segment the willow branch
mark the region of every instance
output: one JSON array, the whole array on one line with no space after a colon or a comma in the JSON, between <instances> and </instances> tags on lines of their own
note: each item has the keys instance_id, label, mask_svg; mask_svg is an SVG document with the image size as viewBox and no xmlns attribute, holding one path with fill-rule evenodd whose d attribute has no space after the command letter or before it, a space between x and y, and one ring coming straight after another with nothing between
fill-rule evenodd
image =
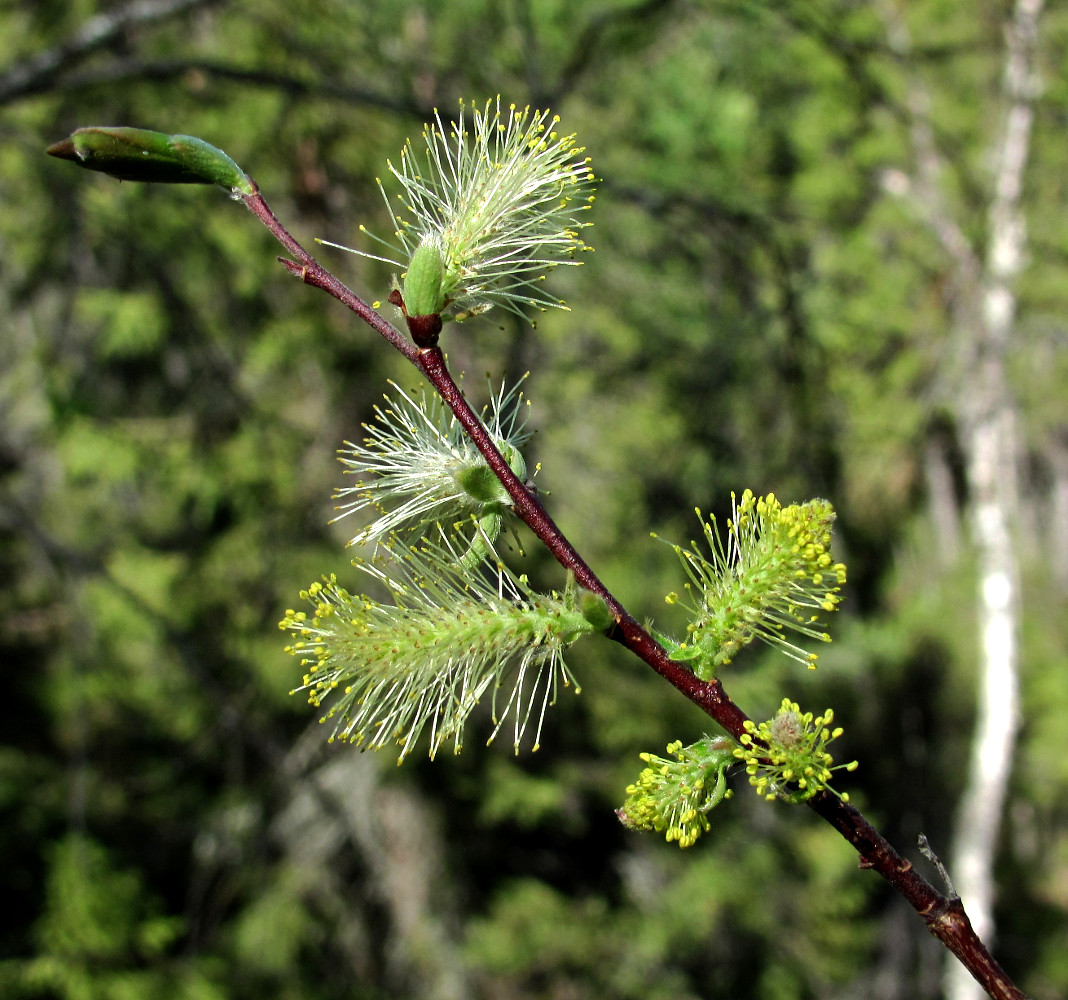
<instances>
[{"instance_id":1,"label":"willow branch","mask_svg":"<svg viewBox=\"0 0 1068 1000\"><path fill-rule=\"evenodd\" d=\"M602 598L616 621L609 637L628 648L737 740L745 733L746 715L728 696L717 679L703 681L678 662L671 660L663 646L634 618L600 580L556 524L534 493L516 476L450 374L440 347L420 348L315 260L282 226L253 183L254 193L242 197L248 207L272 232L295 259L278 258L284 267L307 284L325 291L353 311L399 351L424 375L453 413L510 496L515 513L583 587ZM898 891L921 916L930 930L965 966L994 1000L1028 1000L999 966L972 927L959 898L939 893L855 808L825 790L808 801L808 805L843 836L860 854L860 867L873 869Z\"/></svg>"}]
</instances>

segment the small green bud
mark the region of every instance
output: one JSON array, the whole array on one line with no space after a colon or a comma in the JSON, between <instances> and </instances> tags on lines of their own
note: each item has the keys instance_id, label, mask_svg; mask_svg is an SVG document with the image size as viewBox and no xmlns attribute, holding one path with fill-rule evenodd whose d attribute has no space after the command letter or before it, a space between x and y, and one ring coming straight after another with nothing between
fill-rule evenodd
<instances>
[{"instance_id":1,"label":"small green bud","mask_svg":"<svg viewBox=\"0 0 1068 1000\"><path fill-rule=\"evenodd\" d=\"M454 474L455 482L466 495L481 505L496 503L510 503L509 495L492 470L485 464L465 466Z\"/></svg>"},{"instance_id":2,"label":"small green bud","mask_svg":"<svg viewBox=\"0 0 1068 1000\"><path fill-rule=\"evenodd\" d=\"M603 598L583 588L578 595L577 608L584 620L600 632L605 632L615 624L616 620Z\"/></svg>"},{"instance_id":3,"label":"small green bud","mask_svg":"<svg viewBox=\"0 0 1068 1000\"><path fill-rule=\"evenodd\" d=\"M99 171L121 180L147 182L213 184L251 194L254 189L250 180L236 163L222 151L198 138L185 135L169 135L160 132L130 127L89 127L76 129L69 137L48 147L46 151L49 155L72 161L85 168Z\"/></svg>"},{"instance_id":4,"label":"small green bud","mask_svg":"<svg viewBox=\"0 0 1068 1000\"><path fill-rule=\"evenodd\" d=\"M525 459L519 450L507 442L503 442L501 446L501 451L502 455L508 463L510 468L519 480L525 480L527 473L527 467Z\"/></svg>"},{"instance_id":5,"label":"small green bud","mask_svg":"<svg viewBox=\"0 0 1068 1000\"><path fill-rule=\"evenodd\" d=\"M415 317L439 314L446 305L443 289L444 267L440 243L435 237L427 237L419 245L413 254L404 278L402 293L405 311L409 317Z\"/></svg>"},{"instance_id":6,"label":"small green bud","mask_svg":"<svg viewBox=\"0 0 1068 1000\"><path fill-rule=\"evenodd\" d=\"M588 590L577 582L573 573L569 571L567 584L565 590L565 598L568 610L576 613L586 625L598 632L605 633L616 624L616 618L602 597Z\"/></svg>"},{"instance_id":7,"label":"small green bud","mask_svg":"<svg viewBox=\"0 0 1068 1000\"><path fill-rule=\"evenodd\" d=\"M457 486L472 500L482 507L511 507L512 500L507 490L489 466L481 458L477 464L464 466L453 473L453 478ZM521 480L525 478L527 469L526 463L519 449L505 441L501 441L500 446L501 452L513 473Z\"/></svg>"}]
</instances>

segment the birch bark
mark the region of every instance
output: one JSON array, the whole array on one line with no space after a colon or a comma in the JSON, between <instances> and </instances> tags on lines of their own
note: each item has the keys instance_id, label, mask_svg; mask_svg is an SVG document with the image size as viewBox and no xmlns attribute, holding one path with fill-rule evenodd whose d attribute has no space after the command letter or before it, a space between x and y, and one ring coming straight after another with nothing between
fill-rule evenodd
<instances>
[{"instance_id":1,"label":"birch bark","mask_svg":"<svg viewBox=\"0 0 1068 1000\"><path fill-rule=\"evenodd\" d=\"M1030 151L1036 83L1035 65L1042 0L1017 0L1005 25L1005 61L1002 79L1003 120L991 146L992 186L986 213L985 253L971 243L945 192L943 160L930 123L930 96L915 72L908 87L912 172L888 172L884 182L889 192L910 197L947 257L950 275L949 321L952 341L943 375L965 459L970 515L977 565L977 625L979 640L976 725L967 777L955 824L949 869L975 929L989 947L994 936L994 863L1018 727L1019 564L1013 527L1017 520L1020 456L1014 403L1006 375L1006 352L1011 339L1017 307L1015 287L1026 260L1026 229L1021 194ZM950 957L942 982L946 1000L977 1000L982 990L959 963ZM887 2L881 6L891 47L907 67L912 47L899 10Z\"/></svg>"},{"instance_id":2,"label":"birch bark","mask_svg":"<svg viewBox=\"0 0 1068 1000\"><path fill-rule=\"evenodd\" d=\"M1017 0L1006 33L1006 59L1002 86L1007 110L997 144L993 192L988 215L988 242L980 293L980 318L970 375L960 387L957 410L963 436L978 562L978 619L981 639L977 721L967 783L958 814L951 854L951 868L957 889L981 938L990 946L994 936L994 862L1017 734L1019 705L1018 642L1020 608L1018 555L1012 532L1019 504L1019 455L1014 402L1006 379L1005 358L1016 315L1015 283L1026 262L1026 226L1020 197L1031 144L1038 22L1044 0ZM983 991L957 962L948 962L943 989L948 1000L978 1000Z\"/></svg>"}]
</instances>

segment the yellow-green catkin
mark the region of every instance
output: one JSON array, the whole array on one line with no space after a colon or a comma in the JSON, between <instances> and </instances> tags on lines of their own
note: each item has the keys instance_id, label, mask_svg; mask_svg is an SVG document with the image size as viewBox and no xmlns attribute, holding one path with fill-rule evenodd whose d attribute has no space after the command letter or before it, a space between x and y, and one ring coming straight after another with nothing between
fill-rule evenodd
<instances>
[{"instance_id":1,"label":"yellow-green catkin","mask_svg":"<svg viewBox=\"0 0 1068 1000\"><path fill-rule=\"evenodd\" d=\"M667 745L668 759L644 752L640 755L646 766L633 784L626 788L627 798L616 814L628 828L661 832L669 843L674 841L682 848L692 846L702 834L710 829L708 812L732 794L726 783L726 771L734 762L734 743L728 737L706 737L685 748L679 740Z\"/></svg>"},{"instance_id":2,"label":"yellow-green catkin","mask_svg":"<svg viewBox=\"0 0 1068 1000\"><path fill-rule=\"evenodd\" d=\"M830 546L834 509L823 499L784 507L773 494L759 498L747 489L735 504L724 541L717 529L715 518L702 519L707 555L692 541L690 549L672 545L689 577L681 594L673 591L666 599L687 609L691 616L685 640L670 645L673 658L691 662L695 673L704 680L712 679L720 666L730 663L743 647L756 639L770 643L811 668L817 663L817 654L794 643L791 634L829 643L831 637L820 625L821 615L835 611L846 576L846 567L832 558Z\"/></svg>"},{"instance_id":3,"label":"yellow-green catkin","mask_svg":"<svg viewBox=\"0 0 1068 1000\"><path fill-rule=\"evenodd\" d=\"M396 552L384 548L373 562L358 562L365 574L383 584L392 596L392 604L349 593L332 577L311 586L300 596L312 606L312 612L289 610L279 626L294 636L286 650L299 658L305 674L296 690L305 692L311 704L328 706L322 721L333 723L333 737L370 749L397 746L402 761L427 731L431 758L449 740L458 753L467 717L484 696L490 697L495 737L510 718L516 751L529 725L534 731L533 748L537 750L545 712L562 688L579 688L563 659L563 650L579 638L600 630L572 584L564 593L538 594L498 562L495 579L466 571L461 564L463 539L443 538Z\"/></svg>"},{"instance_id":4,"label":"yellow-green catkin","mask_svg":"<svg viewBox=\"0 0 1068 1000\"><path fill-rule=\"evenodd\" d=\"M746 730L732 754L745 764L750 783L759 795L769 800L779 798L789 802L802 802L827 789L836 770L854 771L858 762L835 766L831 754L825 750L828 743L842 735L842 727L832 728L834 713L830 708L815 718L811 712L802 713L798 704L786 698L773 718L758 725L748 720L745 725ZM848 802L848 794L841 794L841 798Z\"/></svg>"}]
</instances>

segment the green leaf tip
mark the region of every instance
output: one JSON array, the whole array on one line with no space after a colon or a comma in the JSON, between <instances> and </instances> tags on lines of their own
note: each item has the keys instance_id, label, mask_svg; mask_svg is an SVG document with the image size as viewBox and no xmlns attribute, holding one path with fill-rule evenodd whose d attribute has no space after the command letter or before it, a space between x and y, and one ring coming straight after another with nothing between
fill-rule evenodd
<instances>
[{"instance_id":1,"label":"green leaf tip","mask_svg":"<svg viewBox=\"0 0 1068 1000\"><path fill-rule=\"evenodd\" d=\"M144 129L117 126L78 128L69 137L47 147L46 154L69 160L85 168L99 171L121 180L163 183L215 184L247 195L254 192L254 185L241 168L224 152L196 137L185 135L172 135Z\"/></svg>"}]
</instances>

